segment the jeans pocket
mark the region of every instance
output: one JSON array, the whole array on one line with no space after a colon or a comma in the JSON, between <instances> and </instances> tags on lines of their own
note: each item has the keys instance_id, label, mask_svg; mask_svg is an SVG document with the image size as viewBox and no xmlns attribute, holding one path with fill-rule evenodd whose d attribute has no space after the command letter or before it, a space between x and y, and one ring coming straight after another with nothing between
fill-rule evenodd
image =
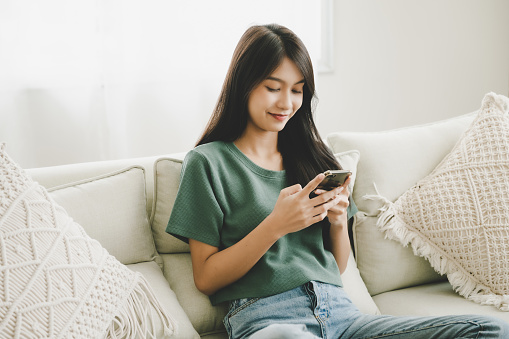
<instances>
[{"instance_id":1,"label":"jeans pocket","mask_svg":"<svg viewBox=\"0 0 509 339\"><path fill-rule=\"evenodd\" d=\"M229 338L234 338L234 330L230 321L234 317L240 312L256 302L262 298L256 297L258 298L244 298L231 301L229 306L229 310L225 317L224 316L223 322L227 331Z\"/></svg>"}]
</instances>

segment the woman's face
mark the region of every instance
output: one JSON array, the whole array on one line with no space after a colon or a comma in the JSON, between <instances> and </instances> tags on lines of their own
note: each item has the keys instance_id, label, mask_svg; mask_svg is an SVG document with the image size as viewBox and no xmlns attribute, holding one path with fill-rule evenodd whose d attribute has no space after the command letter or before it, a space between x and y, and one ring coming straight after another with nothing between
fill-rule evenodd
<instances>
[{"instance_id":1,"label":"woman's face","mask_svg":"<svg viewBox=\"0 0 509 339\"><path fill-rule=\"evenodd\" d=\"M303 95L304 78L294 62L285 57L282 62L271 75L259 84L251 93L248 100L249 120L246 128L254 129L260 132L278 132L282 130L288 121L302 105Z\"/></svg>"}]
</instances>

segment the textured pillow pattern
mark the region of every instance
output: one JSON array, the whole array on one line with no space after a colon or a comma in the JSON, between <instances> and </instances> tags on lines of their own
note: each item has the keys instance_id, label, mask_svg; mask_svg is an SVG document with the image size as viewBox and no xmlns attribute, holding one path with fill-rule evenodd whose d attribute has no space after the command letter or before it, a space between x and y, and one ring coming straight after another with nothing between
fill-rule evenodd
<instances>
[{"instance_id":1,"label":"textured pillow pattern","mask_svg":"<svg viewBox=\"0 0 509 339\"><path fill-rule=\"evenodd\" d=\"M452 150L432 172L407 191L393 203L387 201L379 218L378 225L389 238L398 240L405 245L410 243L415 253L428 259L435 270L442 274L446 274L450 282L459 294L478 303L493 305L504 311L509 311L509 118L508 113L509 99L489 92L483 100L482 106L477 116Z\"/></svg>"},{"instance_id":2,"label":"textured pillow pattern","mask_svg":"<svg viewBox=\"0 0 509 339\"><path fill-rule=\"evenodd\" d=\"M72 220L63 209L54 202L44 188L31 180L21 168L11 160L4 151L4 145L0 145L0 336L12 338L89 338L118 337L152 337L151 320L146 316L151 304L157 310L161 308L141 274L133 272L119 262L85 233L82 227ZM158 314L164 322L166 335L172 334L174 324L170 316L159 310Z\"/></svg>"}]
</instances>

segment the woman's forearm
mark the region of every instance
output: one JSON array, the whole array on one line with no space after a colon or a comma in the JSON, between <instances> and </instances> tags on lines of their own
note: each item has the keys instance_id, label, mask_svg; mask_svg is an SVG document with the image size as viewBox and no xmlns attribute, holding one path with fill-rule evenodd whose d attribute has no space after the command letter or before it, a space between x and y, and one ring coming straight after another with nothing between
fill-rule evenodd
<instances>
[{"instance_id":1,"label":"woman's forearm","mask_svg":"<svg viewBox=\"0 0 509 339\"><path fill-rule=\"evenodd\" d=\"M333 254L339 268L341 274L345 271L350 253L350 242L348 232L348 226L347 217L346 213L341 217L345 220L337 225L331 225L330 229L330 233L331 251Z\"/></svg>"}]
</instances>

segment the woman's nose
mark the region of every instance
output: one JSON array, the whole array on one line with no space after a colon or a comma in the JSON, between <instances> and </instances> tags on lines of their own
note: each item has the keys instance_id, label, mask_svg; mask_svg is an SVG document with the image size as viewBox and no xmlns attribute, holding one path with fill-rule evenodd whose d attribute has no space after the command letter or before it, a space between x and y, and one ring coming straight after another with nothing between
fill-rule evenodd
<instances>
[{"instance_id":1,"label":"woman's nose","mask_svg":"<svg viewBox=\"0 0 509 339\"><path fill-rule=\"evenodd\" d=\"M278 100L277 107L283 110L290 110L292 107L291 95L290 93L282 92Z\"/></svg>"}]
</instances>

